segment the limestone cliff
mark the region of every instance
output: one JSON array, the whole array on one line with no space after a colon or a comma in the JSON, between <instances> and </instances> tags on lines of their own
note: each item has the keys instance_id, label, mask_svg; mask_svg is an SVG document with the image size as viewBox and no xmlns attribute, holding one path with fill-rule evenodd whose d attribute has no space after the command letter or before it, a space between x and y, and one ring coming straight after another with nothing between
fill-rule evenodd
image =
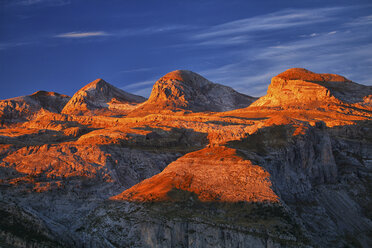
<instances>
[{"instance_id":1,"label":"limestone cliff","mask_svg":"<svg viewBox=\"0 0 372 248\"><path fill-rule=\"evenodd\" d=\"M133 111L131 115L141 115L159 112L166 110L176 111L179 110L188 110L194 112L205 112L203 111L217 112L243 108L249 106L256 98L239 93L229 87L213 83L201 76L193 72L184 70L178 70L169 73L159 79L154 85L149 99Z\"/></svg>"},{"instance_id":2,"label":"limestone cliff","mask_svg":"<svg viewBox=\"0 0 372 248\"><path fill-rule=\"evenodd\" d=\"M341 76L334 74L320 74L314 73L305 69L297 68L292 68L274 77L273 77L266 96L262 97L251 106L278 107L294 107L292 108L304 107L313 108L328 104L336 103L340 104L345 103L356 103L370 105L370 100L372 93L372 86L366 86L355 83Z\"/></svg>"}]
</instances>

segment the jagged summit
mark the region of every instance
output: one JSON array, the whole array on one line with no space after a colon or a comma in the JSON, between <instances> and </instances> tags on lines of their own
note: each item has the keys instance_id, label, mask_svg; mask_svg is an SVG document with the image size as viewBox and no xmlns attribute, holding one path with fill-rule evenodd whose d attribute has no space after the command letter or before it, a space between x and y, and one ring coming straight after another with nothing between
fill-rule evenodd
<instances>
[{"instance_id":1,"label":"jagged summit","mask_svg":"<svg viewBox=\"0 0 372 248\"><path fill-rule=\"evenodd\" d=\"M131 109L137 104L146 100L143 97L131 94L119 89L103 80L104 79L96 79L82 88L77 92L74 95L71 99L66 105L62 111L62 113L66 114L83 115L91 115L96 113L107 114L123 114L127 112Z\"/></svg>"},{"instance_id":2,"label":"jagged summit","mask_svg":"<svg viewBox=\"0 0 372 248\"><path fill-rule=\"evenodd\" d=\"M148 100L134 111L134 114L143 113L152 113L164 110L188 110L196 112L210 111L215 112L226 111L246 107L250 105L256 98L239 93L229 87L214 83L210 81L198 74L187 70L176 70L165 75L158 80L154 85L150 96Z\"/></svg>"},{"instance_id":3,"label":"jagged summit","mask_svg":"<svg viewBox=\"0 0 372 248\"><path fill-rule=\"evenodd\" d=\"M313 107L321 105L334 103L339 104L353 104L358 103L364 105L371 105L372 87L358 84L342 76L334 74L318 74L302 68L292 68L272 78L271 83L268 88L267 95L264 96L251 105L253 107L257 106L274 107L289 107L287 106L298 107L304 106Z\"/></svg>"}]
</instances>

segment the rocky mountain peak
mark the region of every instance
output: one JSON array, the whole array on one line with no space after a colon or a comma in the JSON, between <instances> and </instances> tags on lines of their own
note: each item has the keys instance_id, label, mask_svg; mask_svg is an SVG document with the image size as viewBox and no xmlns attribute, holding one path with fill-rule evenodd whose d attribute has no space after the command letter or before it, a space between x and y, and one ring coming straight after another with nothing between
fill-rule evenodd
<instances>
[{"instance_id":1,"label":"rocky mountain peak","mask_svg":"<svg viewBox=\"0 0 372 248\"><path fill-rule=\"evenodd\" d=\"M88 115L94 114L94 112L107 112L107 114L124 114L135 105L146 100L143 97L131 94L124 91L114 86L99 78L93 81L82 88L77 92L74 95L62 111L63 114Z\"/></svg>"},{"instance_id":2,"label":"rocky mountain peak","mask_svg":"<svg viewBox=\"0 0 372 248\"><path fill-rule=\"evenodd\" d=\"M369 105L372 92L372 87L355 83L344 77L336 74L326 74L322 73L318 74L302 68L292 68L272 78L271 83L268 88L267 95L263 96L253 104L250 106L281 107L305 107L303 106L312 107L333 103L338 104L353 104L358 103L364 105Z\"/></svg>"},{"instance_id":3,"label":"rocky mountain peak","mask_svg":"<svg viewBox=\"0 0 372 248\"><path fill-rule=\"evenodd\" d=\"M98 78L85 86L81 89L79 91L96 90L102 90L104 88L109 88L113 87L112 85L108 83L104 80L102 78Z\"/></svg>"},{"instance_id":4,"label":"rocky mountain peak","mask_svg":"<svg viewBox=\"0 0 372 248\"><path fill-rule=\"evenodd\" d=\"M166 74L166 75L160 78L158 82L176 81L183 82L183 83L197 88L202 87L210 83L207 79L196 73L191 71L185 70L176 70Z\"/></svg>"},{"instance_id":5,"label":"rocky mountain peak","mask_svg":"<svg viewBox=\"0 0 372 248\"><path fill-rule=\"evenodd\" d=\"M61 94L54 92L50 92L42 90L38 91L37 91L29 96L34 97L42 97L53 96L66 98L70 98L69 96L62 94Z\"/></svg>"},{"instance_id":6,"label":"rocky mountain peak","mask_svg":"<svg viewBox=\"0 0 372 248\"><path fill-rule=\"evenodd\" d=\"M207 111L216 112L232 110L249 106L255 99L255 98L237 92L229 87L214 83L210 81L198 74L187 70L176 70L165 75L158 80L154 85L150 96L148 100L136 109L134 114L142 114L158 112L165 110L170 110L174 111L181 110L187 110L195 112L202 112Z\"/></svg>"},{"instance_id":7,"label":"rocky mountain peak","mask_svg":"<svg viewBox=\"0 0 372 248\"><path fill-rule=\"evenodd\" d=\"M306 69L302 68L291 68L277 75L275 78L280 78L286 80L300 80L310 82L351 82L351 81L344 77L336 74L320 73L322 74L315 73Z\"/></svg>"},{"instance_id":8,"label":"rocky mountain peak","mask_svg":"<svg viewBox=\"0 0 372 248\"><path fill-rule=\"evenodd\" d=\"M42 91L38 91L30 95L22 96L4 100L0 101L0 119L4 119L8 122L14 122L23 121L28 119L42 109L48 111L58 113L62 110L65 105L70 99L72 97L54 92Z\"/></svg>"}]
</instances>

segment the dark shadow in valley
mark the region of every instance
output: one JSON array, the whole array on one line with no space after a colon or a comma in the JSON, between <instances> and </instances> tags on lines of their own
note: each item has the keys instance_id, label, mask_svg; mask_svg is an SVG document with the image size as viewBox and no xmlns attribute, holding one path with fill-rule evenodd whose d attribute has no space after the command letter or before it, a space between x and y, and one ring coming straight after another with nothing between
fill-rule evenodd
<instances>
[{"instance_id":1,"label":"dark shadow in valley","mask_svg":"<svg viewBox=\"0 0 372 248\"><path fill-rule=\"evenodd\" d=\"M124 140L120 140L115 144L107 144L99 146L101 150L108 154L106 164L110 170L114 172L116 179L124 188L128 188L163 171L164 168L177 159L187 153L204 148L208 143L207 133L196 132L192 129L174 128L153 128L145 125L145 127L134 128L151 132L144 135L140 134L135 134L127 133L128 139Z\"/></svg>"},{"instance_id":2,"label":"dark shadow in valley","mask_svg":"<svg viewBox=\"0 0 372 248\"><path fill-rule=\"evenodd\" d=\"M197 150L201 149L207 145L208 143L207 133L197 132L192 129L185 128L163 127L166 129L159 128L155 128L147 126L142 127L136 127L132 129L151 131L144 135L140 134L128 133L129 139L120 141L120 146L126 147L134 149L145 150L157 153L166 152L176 152L184 154Z\"/></svg>"}]
</instances>

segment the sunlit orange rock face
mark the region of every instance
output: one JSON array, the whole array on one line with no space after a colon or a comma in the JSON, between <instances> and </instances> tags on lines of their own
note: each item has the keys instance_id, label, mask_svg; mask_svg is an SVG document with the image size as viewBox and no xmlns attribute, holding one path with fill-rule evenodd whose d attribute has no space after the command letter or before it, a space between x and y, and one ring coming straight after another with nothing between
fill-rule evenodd
<instances>
[{"instance_id":1,"label":"sunlit orange rock face","mask_svg":"<svg viewBox=\"0 0 372 248\"><path fill-rule=\"evenodd\" d=\"M195 196L198 200L205 202L278 202L278 197L271 188L270 174L261 167L257 165L253 165L250 160L245 160L236 154L236 150L224 147L216 147L212 148L207 148L187 154L171 164L161 173L140 183L119 195L112 197L111 199L118 200L141 201L184 201Z\"/></svg>"},{"instance_id":2,"label":"sunlit orange rock face","mask_svg":"<svg viewBox=\"0 0 372 248\"><path fill-rule=\"evenodd\" d=\"M10 123L20 121L24 121L30 118L34 115L39 111L42 110L50 112L60 112L65 104L70 100L69 96L56 93L54 92L38 91L30 95L18 97L13 98L0 101L0 120Z\"/></svg>"},{"instance_id":3,"label":"sunlit orange rock face","mask_svg":"<svg viewBox=\"0 0 372 248\"><path fill-rule=\"evenodd\" d=\"M333 74L320 74L314 73L305 69L297 68L292 68L278 75L273 78L267 92L266 96L262 97L251 106L280 107L290 107L297 108L301 107L314 108L324 105L334 103L357 103L369 105L368 100L372 94L372 87L357 84L341 76Z\"/></svg>"}]
</instances>

